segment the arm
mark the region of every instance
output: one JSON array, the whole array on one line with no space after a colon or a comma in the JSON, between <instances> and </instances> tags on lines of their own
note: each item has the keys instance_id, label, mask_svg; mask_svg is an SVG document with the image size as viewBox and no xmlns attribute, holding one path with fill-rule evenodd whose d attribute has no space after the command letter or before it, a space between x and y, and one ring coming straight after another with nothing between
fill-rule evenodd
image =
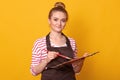
<instances>
[{"instance_id":1,"label":"arm","mask_svg":"<svg viewBox=\"0 0 120 80\"><path fill-rule=\"evenodd\" d=\"M30 69L31 73L35 76L41 73L49 62L56 57L55 55L57 54L53 54L56 52L48 52L46 46L46 38L42 38L37 40L36 41L34 44L32 51L32 61Z\"/></svg>"},{"instance_id":2,"label":"arm","mask_svg":"<svg viewBox=\"0 0 120 80\"><path fill-rule=\"evenodd\" d=\"M32 74L35 76L39 74L43 71L45 67L48 63L46 59L44 60L43 60L37 65L32 68Z\"/></svg>"},{"instance_id":3,"label":"arm","mask_svg":"<svg viewBox=\"0 0 120 80\"><path fill-rule=\"evenodd\" d=\"M75 61L77 62L72 63L73 68L75 73L79 73L81 70L82 69L85 58L83 58L79 61ZM71 45L74 52L74 58L77 58L77 48L76 43L74 39L70 39ZM86 52L83 56L84 57L88 55Z\"/></svg>"},{"instance_id":4,"label":"arm","mask_svg":"<svg viewBox=\"0 0 120 80\"><path fill-rule=\"evenodd\" d=\"M73 67L75 73L79 73L81 70L82 69L85 58L84 58L79 61L75 61L77 62L72 63Z\"/></svg>"},{"instance_id":5,"label":"arm","mask_svg":"<svg viewBox=\"0 0 120 80\"><path fill-rule=\"evenodd\" d=\"M81 58L80 60L73 63L72 62L73 68L75 73L79 73L81 70L83 66L84 61L85 61L85 57L89 55L87 54L89 53L85 53L83 56L84 58Z\"/></svg>"},{"instance_id":6,"label":"arm","mask_svg":"<svg viewBox=\"0 0 120 80\"><path fill-rule=\"evenodd\" d=\"M32 74L35 76L41 73L45 68L48 63L53 59L57 57L57 52L53 52L51 51L47 53L47 58L44 59L39 62L41 63L39 63L32 68Z\"/></svg>"}]
</instances>

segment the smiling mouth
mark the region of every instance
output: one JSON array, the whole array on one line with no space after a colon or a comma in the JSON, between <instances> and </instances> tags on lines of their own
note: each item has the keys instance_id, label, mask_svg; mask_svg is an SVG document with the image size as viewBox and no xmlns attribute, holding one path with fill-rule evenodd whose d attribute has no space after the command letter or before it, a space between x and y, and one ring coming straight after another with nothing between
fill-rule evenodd
<instances>
[{"instance_id":1,"label":"smiling mouth","mask_svg":"<svg viewBox=\"0 0 120 80\"><path fill-rule=\"evenodd\" d=\"M56 26L56 28L61 28L61 26Z\"/></svg>"}]
</instances>

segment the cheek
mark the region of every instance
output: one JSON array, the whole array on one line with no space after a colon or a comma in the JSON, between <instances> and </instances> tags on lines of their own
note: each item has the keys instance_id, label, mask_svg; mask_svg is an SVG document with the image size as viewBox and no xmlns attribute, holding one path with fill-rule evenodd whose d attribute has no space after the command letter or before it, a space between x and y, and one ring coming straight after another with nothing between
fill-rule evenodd
<instances>
[{"instance_id":1,"label":"cheek","mask_svg":"<svg viewBox=\"0 0 120 80\"><path fill-rule=\"evenodd\" d=\"M50 21L52 25L55 25L57 23L53 20Z\"/></svg>"},{"instance_id":2,"label":"cheek","mask_svg":"<svg viewBox=\"0 0 120 80\"><path fill-rule=\"evenodd\" d=\"M53 21L49 21L49 23L51 26L55 24L54 23Z\"/></svg>"},{"instance_id":3,"label":"cheek","mask_svg":"<svg viewBox=\"0 0 120 80\"><path fill-rule=\"evenodd\" d=\"M51 26L54 26L57 25L53 22L52 21Z\"/></svg>"},{"instance_id":4,"label":"cheek","mask_svg":"<svg viewBox=\"0 0 120 80\"><path fill-rule=\"evenodd\" d=\"M66 23L62 23L62 26L65 27Z\"/></svg>"}]
</instances>

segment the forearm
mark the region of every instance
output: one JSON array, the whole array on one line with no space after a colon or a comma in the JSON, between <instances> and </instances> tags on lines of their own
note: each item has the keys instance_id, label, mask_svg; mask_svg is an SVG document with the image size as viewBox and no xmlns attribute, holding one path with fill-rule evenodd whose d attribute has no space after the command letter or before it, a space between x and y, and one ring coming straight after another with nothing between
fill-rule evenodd
<instances>
[{"instance_id":1,"label":"forearm","mask_svg":"<svg viewBox=\"0 0 120 80\"><path fill-rule=\"evenodd\" d=\"M83 66L84 60L85 59L82 59L78 62L76 62L72 64L73 66L73 68L75 73L79 73L81 70Z\"/></svg>"},{"instance_id":2,"label":"forearm","mask_svg":"<svg viewBox=\"0 0 120 80\"><path fill-rule=\"evenodd\" d=\"M33 72L37 75L41 73L45 68L48 63L47 59L43 60L39 63L41 64L36 65L33 70L35 71Z\"/></svg>"},{"instance_id":3,"label":"forearm","mask_svg":"<svg viewBox=\"0 0 120 80\"><path fill-rule=\"evenodd\" d=\"M34 75L37 75L41 73L45 68L48 63L52 60L56 58L58 53L57 52L49 51L47 54L47 58L41 61L39 61L41 62L37 64L39 65L34 66L31 71L32 71L33 76Z\"/></svg>"}]
</instances>

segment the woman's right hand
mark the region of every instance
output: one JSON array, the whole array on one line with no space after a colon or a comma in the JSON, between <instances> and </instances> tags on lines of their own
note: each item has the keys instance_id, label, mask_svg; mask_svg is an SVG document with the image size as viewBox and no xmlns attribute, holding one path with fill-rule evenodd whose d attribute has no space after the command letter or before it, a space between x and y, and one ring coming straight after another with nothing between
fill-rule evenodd
<instances>
[{"instance_id":1,"label":"woman's right hand","mask_svg":"<svg viewBox=\"0 0 120 80\"><path fill-rule=\"evenodd\" d=\"M57 57L58 53L59 52L52 51L48 51L47 58L47 62L49 62Z\"/></svg>"}]
</instances>

